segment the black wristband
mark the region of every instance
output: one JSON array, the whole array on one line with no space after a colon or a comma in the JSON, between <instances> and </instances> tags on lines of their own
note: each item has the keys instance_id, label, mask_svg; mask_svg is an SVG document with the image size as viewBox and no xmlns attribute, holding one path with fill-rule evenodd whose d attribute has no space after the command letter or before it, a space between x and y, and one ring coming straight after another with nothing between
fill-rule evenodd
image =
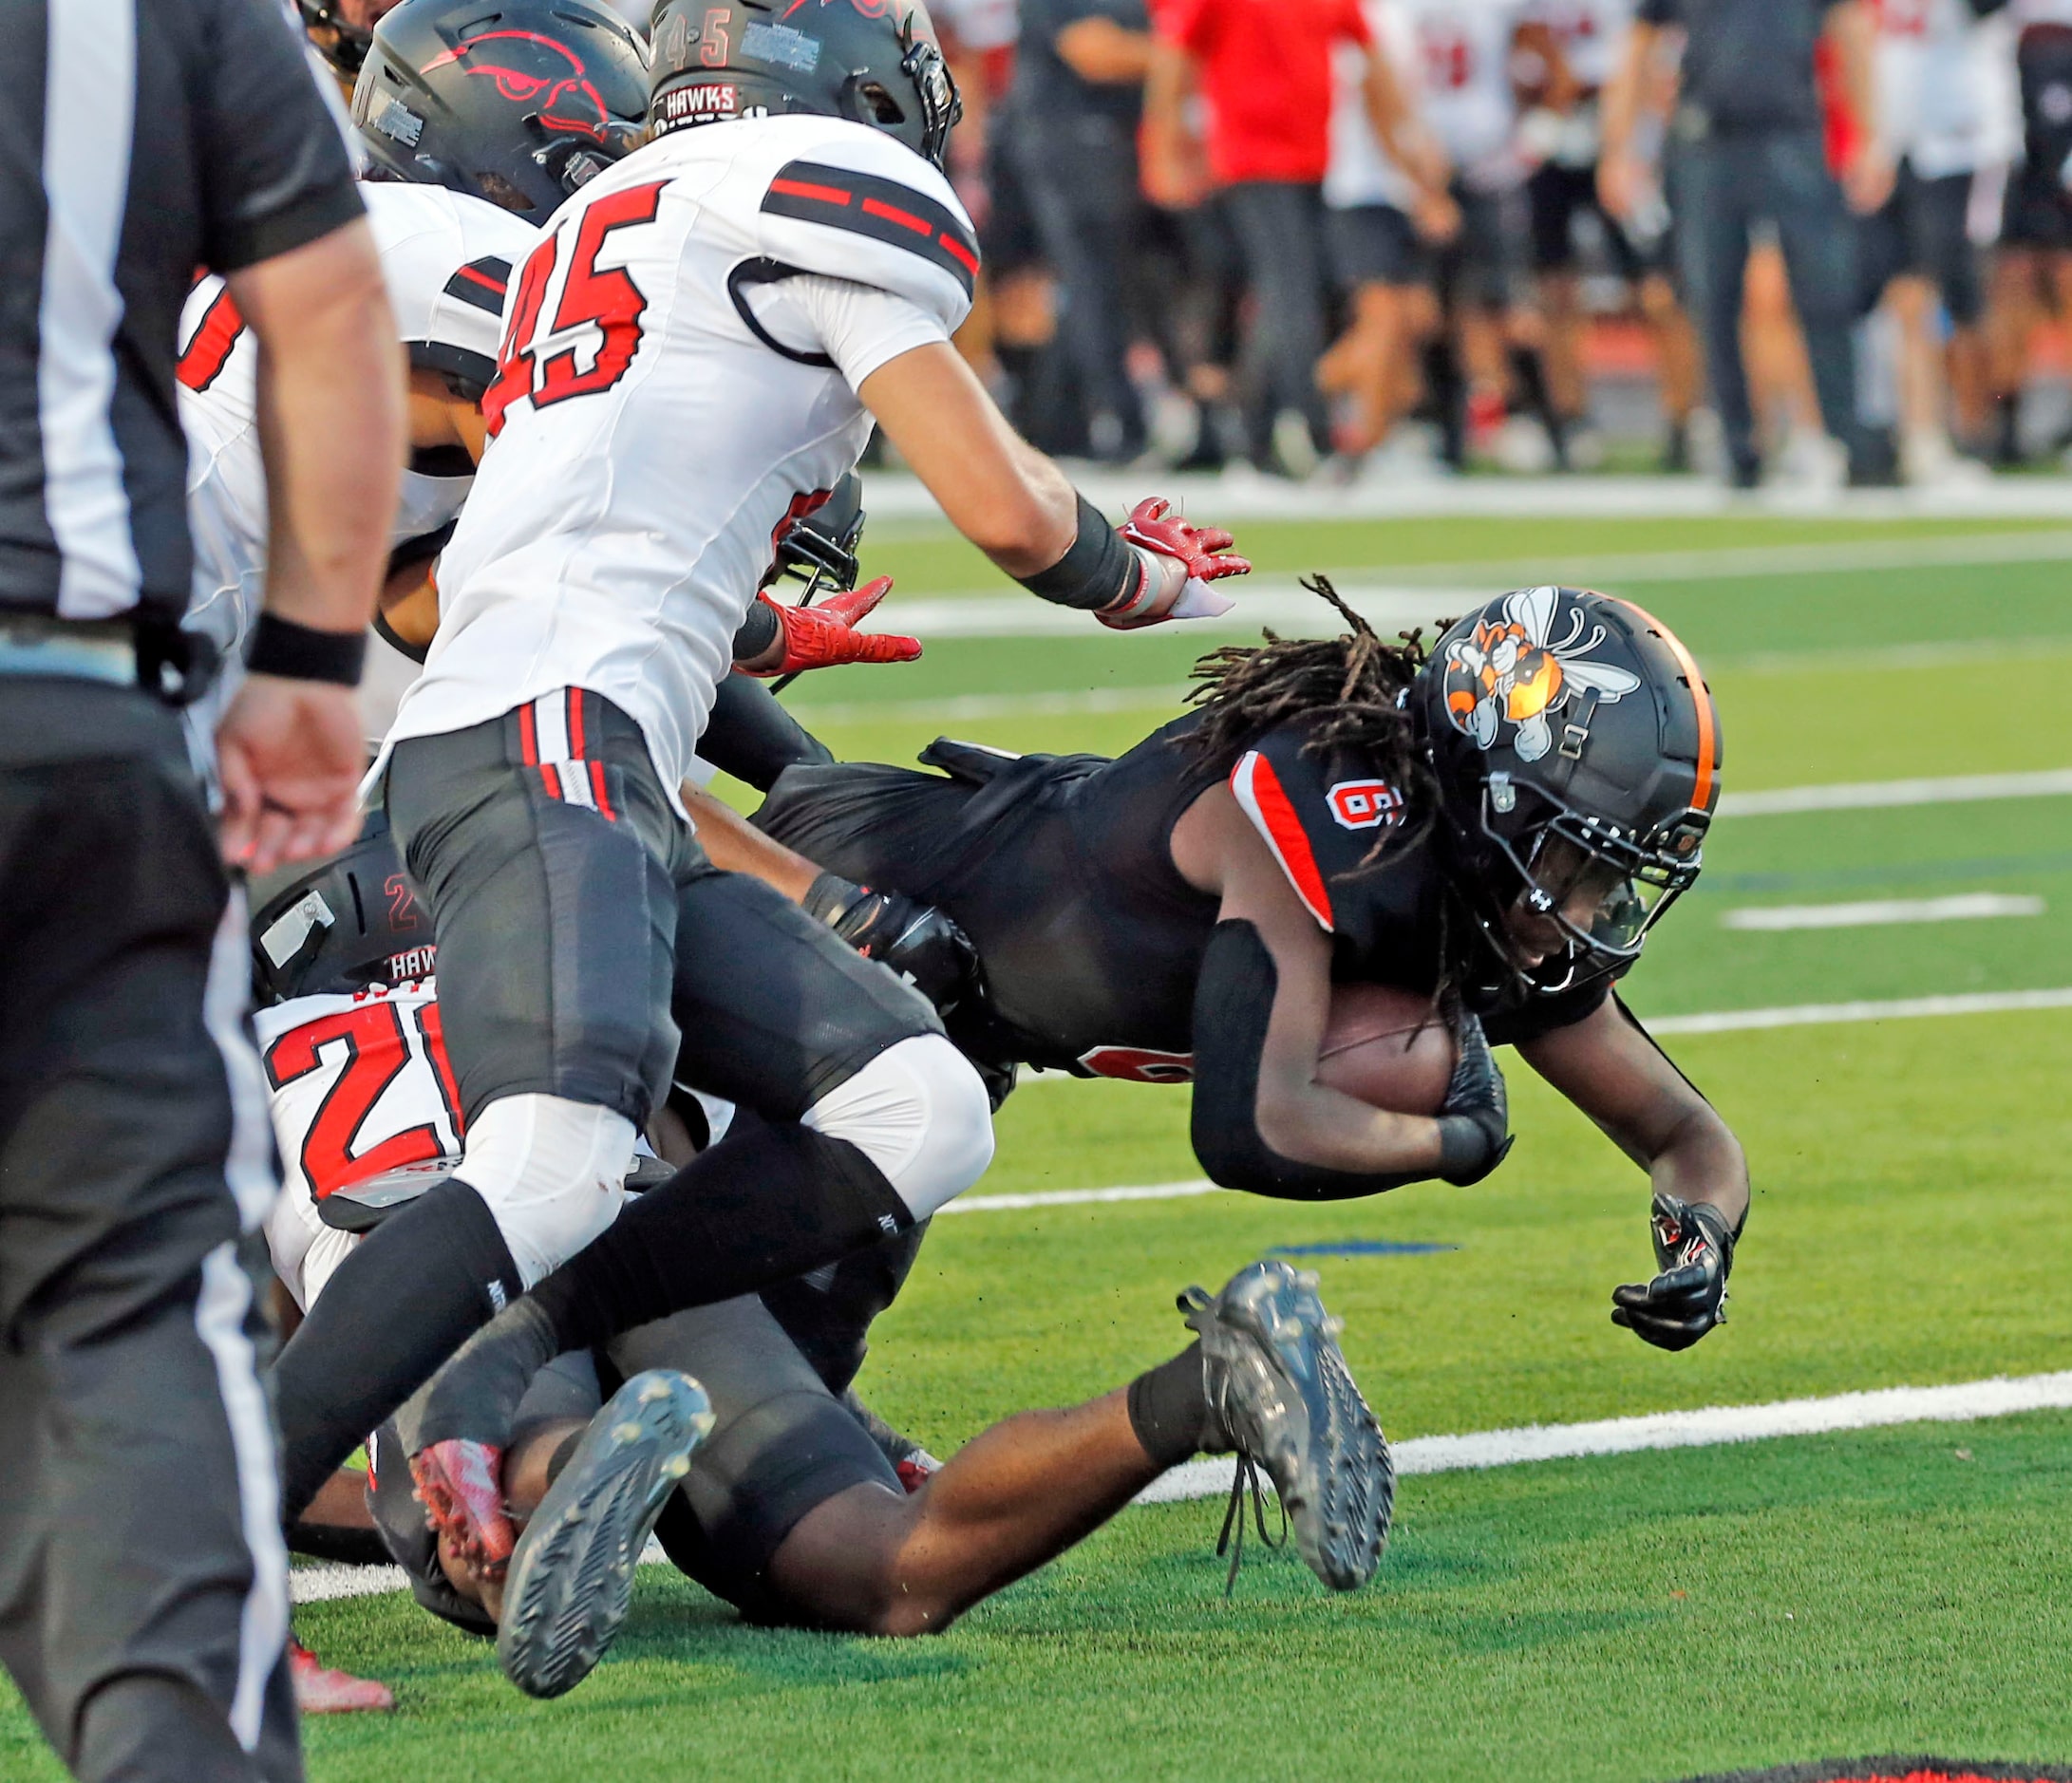
<instances>
[{"instance_id":1,"label":"black wristband","mask_svg":"<svg viewBox=\"0 0 2072 1783\"><path fill-rule=\"evenodd\" d=\"M1061 561L1034 575L1017 578L1027 590L1047 602L1086 611L1107 608L1134 591L1142 569L1136 554L1115 527L1082 494L1078 497L1078 535Z\"/></svg>"},{"instance_id":2,"label":"black wristband","mask_svg":"<svg viewBox=\"0 0 2072 1783\"><path fill-rule=\"evenodd\" d=\"M736 663L753 661L763 656L777 641L782 629L782 621L774 606L766 600L759 599L752 603L732 642L732 658Z\"/></svg>"},{"instance_id":3,"label":"black wristband","mask_svg":"<svg viewBox=\"0 0 2072 1783\"><path fill-rule=\"evenodd\" d=\"M811 884L801 903L806 913L840 932L840 925L866 894L862 888L831 872L821 871Z\"/></svg>"},{"instance_id":4,"label":"black wristband","mask_svg":"<svg viewBox=\"0 0 2072 1783\"><path fill-rule=\"evenodd\" d=\"M326 682L352 688L360 681L366 651L366 632L340 633L313 629L262 610L255 625L245 658L250 671L290 679Z\"/></svg>"}]
</instances>

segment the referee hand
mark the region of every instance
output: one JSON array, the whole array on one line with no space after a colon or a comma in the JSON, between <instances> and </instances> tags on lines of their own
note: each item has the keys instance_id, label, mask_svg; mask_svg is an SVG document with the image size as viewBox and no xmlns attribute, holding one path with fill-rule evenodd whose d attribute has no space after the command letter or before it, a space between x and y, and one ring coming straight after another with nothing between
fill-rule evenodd
<instances>
[{"instance_id":1,"label":"referee hand","mask_svg":"<svg viewBox=\"0 0 2072 1783\"><path fill-rule=\"evenodd\" d=\"M225 862L254 875L286 865L327 857L350 844L360 830L357 786L367 765L362 725L353 691L338 685L253 673L246 678L217 730L217 753L224 800L219 841Z\"/></svg>"}]
</instances>

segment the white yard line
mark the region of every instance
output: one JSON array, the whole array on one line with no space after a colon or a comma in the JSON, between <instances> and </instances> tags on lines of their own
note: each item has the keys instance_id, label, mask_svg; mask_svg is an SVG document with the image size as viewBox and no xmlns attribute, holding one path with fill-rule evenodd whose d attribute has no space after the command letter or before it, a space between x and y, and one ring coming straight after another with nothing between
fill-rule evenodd
<instances>
[{"instance_id":1,"label":"white yard line","mask_svg":"<svg viewBox=\"0 0 2072 1783\"><path fill-rule=\"evenodd\" d=\"M1202 1178L1163 1184L992 1195L958 1197L938 1211L941 1215L1108 1203L1177 1199L1221 1192L1216 1185ZM1044 1074L1046 1080L1068 1081L1075 1080L1061 1073Z\"/></svg>"},{"instance_id":2,"label":"white yard line","mask_svg":"<svg viewBox=\"0 0 2072 1783\"><path fill-rule=\"evenodd\" d=\"M1723 794L1717 814L1722 816L1756 816L1855 809L1869 809L2072 795L2072 768L2025 772L1811 785Z\"/></svg>"},{"instance_id":3,"label":"white yard line","mask_svg":"<svg viewBox=\"0 0 2072 1783\"><path fill-rule=\"evenodd\" d=\"M1790 1027L2050 1010L2072 1007L2072 988L2058 988L1927 996L1898 1000L1832 1003L1665 1016L1643 1016L1649 1033L1656 1036L1697 1035Z\"/></svg>"},{"instance_id":4,"label":"white yard line","mask_svg":"<svg viewBox=\"0 0 2072 1783\"><path fill-rule=\"evenodd\" d=\"M1718 1407L1577 1423L1417 1438L1391 1445L1398 1475L1428 1474L1651 1450L1688 1448L1931 1421L1961 1421L2072 1406L2072 1371L1928 1388L1905 1387L1748 1406ZM1235 1468L1231 1458L1204 1458L1172 1471L1138 1498L1140 1503L1170 1502L1226 1493Z\"/></svg>"},{"instance_id":5,"label":"white yard line","mask_svg":"<svg viewBox=\"0 0 2072 1783\"><path fill-rule=\"evenodd\" d=\"M1415 1438L1392 1445L1398 1475L1419 1475L1652 1450L1688 1448L1914 1423L1962 1421L2072 1406L2072 1371L1925 1388L1906 1387L1746 1406L1717 1407L1584 1422ZM291 1576L292 1599L297 1605L385 1594L407 1588L401 1567L359 1567L326 1564L296 1567ZM1219 1496L1231 1488L1235 1463L1224 1457L1198 1460L1172 1471L1139 1496L1137 1504L1154 1504ZM662 1562L660 1546L650 1543L643 1564Z\"/></svg>"},{"instance_id":6,"label":"white yard line","mask_svg":"<svg viewBox=\"0 0 2072 1783\"><path fill-rule=\"evenodd\" d=\"M1871 520L2063 518L2072 503L2072 486L2063 478L2003 478L1975 489L1804 492L1782 487L1739 496L1707 479L1657 477L1489 477L1374 479L1347 488L1295 484L1248 474L1107 473L1094 466L1072 465L1073 479L1102 511L1120 514L1149 492L1164 495L1183 513L1227 524L1236 519L1334 520L1469 516L1578 518L1672 518L1709 516ZM895 522L932 538L949 532L938 506L915 479L898 472L866 473L866 504L874 525L890 533Z\"/></svg>"},{"instance_id":7,"label":"white yard line","mask_svg":"<svg viewBox=\"0 0 2072 1783\"><path fill-rule=\"evenodd\" d=\"M1610 553L1521 560L1459 561L1403 566L1413 581L1379 578L1356 570L1334 575L1334 586L1354 609L1383 631L1432 623L1507 588L1534 582L1569 581L1619 592L1637 585L1902 571L1968 565L2072 561L2072 531L2049 530L1644 553ZM1084 615L993 590L974 590L893 600L882 611L880 623L924 637L1084 635ZM1323 604L1290 576L1254 576L1228 588L1238 605L1229 615L1195 627L1199 631L1248 630L1258 625L1315 629L1326 617Z\"/></svg>"},{"instance_id":8,"label":"white yard line","mask_svg":"<svg viewBox=\"0 0 2072 1783\"><path fill-rule=\"evenodd\" d=\"M2045 910L2044 899L2037 896L1973 892L1929 899L1891 899L1808 905L1739 907L1723 912L1720 926L1734 930L1776 932L2042 916Z\"/></svg>"}]
</instances>

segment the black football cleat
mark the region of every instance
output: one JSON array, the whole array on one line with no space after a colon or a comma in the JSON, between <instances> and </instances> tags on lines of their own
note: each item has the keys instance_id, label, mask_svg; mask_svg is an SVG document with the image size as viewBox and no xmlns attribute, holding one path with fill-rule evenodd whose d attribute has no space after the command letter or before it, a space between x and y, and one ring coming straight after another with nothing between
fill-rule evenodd
<instances>
[{"instance_id":1,"label":"black football cleat","mask_svg":"<svg viewBox=\"0 0 2072 1783\"><path fill-rule=\"evenodd\" d=\"M1242 1268L1214 1299L1194 1286L1177 1303L1201 1342L1212 1420L1203 1448L1234 1450L1240 1461L1219 1554L1234 1522L1242 1553L1244 1493L1251 1485L1255 1514L1264 1530L1254 1468L1270 1476L1303 1559L1329 1589L1356 1589L1373 1577L1390 1528L1394 1477L1386 1438L1349 1374L1336 1337L1341 1323L1327 1314L1316 1290L1317 1276L1273 1260Z\"/></svg>"},{"instance_id":2,"label":"black football cleat","mask_svg":"<svg viewBox=\"0 0 2072 1783\"><path fill-rule=\"evenodd\" d=\"M669 1370L650 1370L631 1378L600 1411L529 1522L510 1561L498 1640L499 1658L508 1679L528 1696L544 1699L562 1696L594 1670L630 1610L635 1567L654 1524L688 1469L690 1454L715 1422L706 1393L691 1377Z\"/></svg>"}]
</instances>

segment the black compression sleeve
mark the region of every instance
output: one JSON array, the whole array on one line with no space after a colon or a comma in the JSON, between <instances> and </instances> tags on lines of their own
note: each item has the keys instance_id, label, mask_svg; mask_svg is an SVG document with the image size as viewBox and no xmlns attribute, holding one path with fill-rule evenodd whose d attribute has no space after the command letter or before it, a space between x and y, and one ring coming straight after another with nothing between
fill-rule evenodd
<instances>
[{"instance_id":1,"label":"black compression sleeve","mask_svg":"<svg viewBox=\"0 0 2072 1783\"><path fill-rule=\"evenodd\" d=\"M1271 1149L1256 1130L1258 1071L1278 981L1273 962L1253 923L1228 920L1217 925L1201 964L1194 1008L1195 1074L1191 1123L1193 1146L1207 1174L1220 1186L1275 1198L1316 1201L1364 1197L1428 1178L1437 1173L1372 1174L1339 1171L1289 1159Z\"/></svg>"},{"instance_id":2,"label":"black compression sleeve","mask_svg":"<svg viewBox=\"0 0 2072 1783\"><path fill-rule=\"evenodd\" d=\"M698 745L698 754L712 765L766 794L785 768L795 765L819 766L833 762L832 751L802 727L763 682L737 673L721 677L706 729Z\"/></svg>"},{"instance_id":3,"label":"black compression sleeve","mask_svg":"<svg viewBox=\"0 0 2072 1783\"><path fill-rule=\"evenodd\" d=\"M1078 534L1072 546L1058 563L1033 575L1017 578L1029 591L1047 602L1083 610L1096 610L1112 605L1135 589L1142 569L1134 552L1112 524L1082 494L1078 498Z\"/></svg>"},{"instance_id":4,"label":"black compression sleeve","mask_svg":"<svg viewBox=\"0 0 2072 1783\"><path fill-rule=\"evenodd\" d=\"M777 640L782 621L773 606L760 599L750 604L747 613L732 641L732 658L736 663L751 661L763 655Z\"/></svg>"}]
</instances>

